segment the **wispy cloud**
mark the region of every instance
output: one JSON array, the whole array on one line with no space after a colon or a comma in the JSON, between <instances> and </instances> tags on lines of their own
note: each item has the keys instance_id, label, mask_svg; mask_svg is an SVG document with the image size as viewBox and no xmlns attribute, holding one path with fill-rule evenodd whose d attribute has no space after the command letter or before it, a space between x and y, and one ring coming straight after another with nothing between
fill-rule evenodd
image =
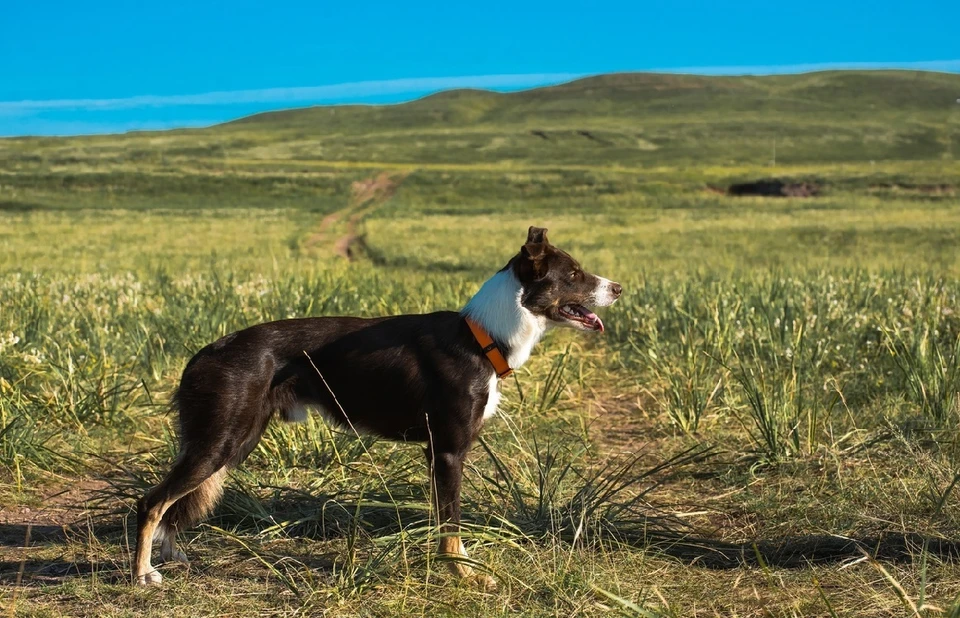
<instances>
[{"instance_id":1,"label":"wispy cloud","mask_svg":"<svg viewBox=\"0 0 960 618\"><path fill-rule=\"evenodd\" d=\"M709 66L697 67L684 67L664 69L656 69L651 72L709 75L758 75L793 74L820 71L837 70L876 70L885 69L918 70L940 72L960 72L960 59L923 61L909 62L841 62L780 65Z\"/></svg>"},{"instance_id":2,"label":"wispy cloud","mask_svg":"<svg viewBox=\"0 0 960 618\"><path fill-rule=\"evenodd\" d=\"M97 121L51 119L36 117L17 117L14 122L6 123L0 115L0 137L31 135L36 136L60 136L97 135L123 133L130 131L160 131L174 129L199 128L208 127L224 121L220 118L210 119L198 119L190 118L170 120L131 120L95 122Z\"/></svg>"},{"instance_id":3,"label":"wispy cloud","mask_svg":"<svg viewBox=\"0 0 960 618\"><path fill-rule=\"evenodd\" d=\"M58 110L108 111L156 107L230 105L261 103L281 104L352 100L383 96L414 95L455 88L520 89L575 79L581 75L562 73L495 75L430 78L412 78L389 80L353 82L322 86L223 91L183 95L146 95L106 99L71 99L0 101L0 114L19 115Z\"/></svg>"}]
</instances>

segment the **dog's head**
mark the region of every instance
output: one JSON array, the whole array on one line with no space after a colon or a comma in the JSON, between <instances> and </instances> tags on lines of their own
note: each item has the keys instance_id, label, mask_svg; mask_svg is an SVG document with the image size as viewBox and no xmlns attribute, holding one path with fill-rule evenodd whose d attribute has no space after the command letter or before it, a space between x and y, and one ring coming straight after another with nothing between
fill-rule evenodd
<instances>
[{"instance_id":1,"label":"dog's head","mask_svg":"<svg viewBox=\"0 0 960 618\"><path fill-rule=\"evenodd\" d=\"M527 240L512 263L514 271L522 286L521 305L535 315L542 316L555 324L590 331L604 331L603 322L588 307L609 306L622 294L621 285L607 279L585 272L577 261L564 251L550 244L544 228L529 227Z\"/></svg>"}]
</instances>

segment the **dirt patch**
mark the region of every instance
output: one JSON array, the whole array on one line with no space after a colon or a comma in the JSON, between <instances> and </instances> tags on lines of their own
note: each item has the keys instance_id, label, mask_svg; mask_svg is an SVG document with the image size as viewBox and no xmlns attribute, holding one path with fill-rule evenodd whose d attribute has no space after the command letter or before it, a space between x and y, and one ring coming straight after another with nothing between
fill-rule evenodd
<instances>
[{"instance_id":1,"label":"dirt patch","mask_svg":"<svg viewBox=\"0 0 960 618\"><path fill-rule=\"evenodd\" d=\"M339 238L334 245L335 252L340 256L351 260L355 258L357 254L356 249L358 245L362 243L358 230L359 224L367 210L355 213L349 217L347 233Z\"/></svg>"},{"instance_id":2,"label":"dirt patch","mask_svg":"<svg viewBox=\"0 0 960 618\"><path fill-rule=\"evenodd\" d=\"M814 197L820 194L823 187L818 183L806 181L800 182L792 182L775 178L773 179L761 179L754 181L732 184L727 188L726 194L730 196L755 196L778 197L798 197L803 198Z\"/></svg>"},{"instance_id":3,"label":"dirt patch","mask_svg":"<svg viewBox=\"0 0 960 618\"><path fill-rule=\"evenodd\" d=\"M325 216L317 229L306 241L305 246L308 248L324 244L326 240L328 231L332 228L339 219L343 211L336 211Z\"/></svg>"},{"instance_id":4,"label":"dirt patch","mask_svg":"<svg viewBox=\"0 0 960 618\"><path fill-rule=\"evenodd\" d=\"M83 519L87 515L86 505L98 498L103 489L110 485L106 481L91 479L81 481L66 487L53 488L42 495L39 506L10 505L0 507L0 526L13 525L56 526L71 525Z\"/></svg>"},{"instance_id":5,"label":"dirt patch","mask_svg":"<svg viewBox=\"0 0 960 618\"><path fill-rule=\"evenodd\" d=\"M625 390L600 393L594 393L590 400L592 441L599 447L599 452L609 457L628 452L639 444L649 444L665 436L655 419L660 406L649 392L624 394Z\"/></svg>"},{"instance_id":6,"label":"dirt patch","mask_svg":"<svg viewBox=\"0 0 960 618\"><path fill-rule=\"evenodd\" d=\"M36 542L63 542L66 537L66 530L83 522L95 511L90 507L101 499L103 490L110 485L106 481L90 479L81 481L66 487L52 488L41 495L39 505L29 506L21 504L0 507L0 560L14 559L17 548L25 548Z\"/></svg>"},{"instance_id":7,"label":"dirt patch","mask_svg":"<svg viewBox=\"0 0 960 618\"><path fill-rule=\"evenodd\" d=\"M770 178L732 184L728 186L707 185L705 190L711 193L738 197L743 196L784 197L805 198L818 196L824 191L824 184L813 181L795 181L777 178ZM888 193L936 198L943 197L952 197L958 194L958 187L952 184L940 183L883 182L859 187L859 191L869 194L883 194Z\"/></svg>"},{"instance_id":8,"label":"dirt patch","mask_svg":"<svg viewBox=\"0 0 960 618\"><path fill-rule=\"evenodd\" d=\"M392 197L396 192L405 176L393 176L385 172L373 178L353 182L351 186L351 205L355 207L359 207L373 201L382 203Z\"/></svg>"}]
</instances>

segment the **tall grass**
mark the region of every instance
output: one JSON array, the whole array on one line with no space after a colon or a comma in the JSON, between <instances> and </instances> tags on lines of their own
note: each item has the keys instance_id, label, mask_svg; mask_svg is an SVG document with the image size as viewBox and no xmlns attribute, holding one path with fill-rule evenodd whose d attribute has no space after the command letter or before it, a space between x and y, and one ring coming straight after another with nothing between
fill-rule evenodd
<instances>
[{"instance_id":1,"label":"tall grass","mask_svg":"<svg viewBox=\"0 0 960 618\"><path fill-rule=\"evenodd\" d=\"M858 408L894 394L902 383L922 414L941 426L956 416L958 377L957 317L954 312L960 288L933 277L918 278L900 273L871 274L861 271L786 276L775 271L720 280L708 275L682 281L645 279L628 286L624 304L613 308L611 335L621 347L621 359L636 372L639 386L654 393L671 422L685 432L702 431L703 416L712 407L742 419L755 451L765 459L780 460L813 451L830 441L835 429L872 428L884 419L837 415L841 405ZM917 325L903 321L908 314Z\"/></svg>"},{"instance_id":2,"label":"tall grass","mask_svg":"<svg viewBox=\"0 0 960 618\"><path fill-rule=\"evenodd\" d=\"M899 391L901 384L921 414L940 427L956 422L960 376L960 322L953 310L959 292L954 283L890 273L881 275L855 271L844 274L813 273L804 277L754 273L720 279L705 275L686 280L625 280L626 297L610 310L608 342L642 388L654 393L671 423L687 433L704 432L703 421L712 411L714 423L728 414L744 420L748 438L763 456L774 460L814 451L837 429L879 427L883 419L836 416L840 396L848 408L860 407ZM78 445L97 438L99 429L144 426L143 411L162 411L185 359L204 344L247 324L298 315L333 314L375 315L461 306L471 288L442 273L429 282L431 293L425 296L402 277L387 277L374 270L352 269L350 275L334 270L296 276L227 275L188 276L6 275L0 283L2 354L0 358L5 464L13 463L13 440L35 450L50 441ZM515 383L523 413L542 414L555 407L566 389L584 387L583 355L568 349L546 357L551 365L538 371L543 379ZM294 465L311 459L328 461L331 453L297 453L311 444L286 434L271 435L263 448L278 445L274 456Z\"/></svg>"},{"instance_id":3,"label":"tall grass","mask_svg":"<svg viewBox=\"0 0 960 618\"><path fill-rule=\"evenodd\" d=\"M960 418L960 334L941 333L937 327L928 323L919 323L907 330L884 329L885 346L898 368L910 398L918 407L921 414L937 428L956 427Z\"/></svg>"},{"instance_id":4,"label":"tall grass","mask_svg":"<svg viewBox=\"0 0 960 618\"><path fill-rule=\"evenodd\" d=\"M618 277L616 258L598 251L599 273L619 278L627 292L605 315L606 336L585 338L576 333L551 333L528 364L505 383L501 417L489 422L466 475L463 513L470 557L535 607L594 607L599 601L627 611L646 610L652 593L630 577L646 568L646 546L688 534L751 535L810 525L849 533L867 517L879 521L901 506L913 523L951 527L956 496L955 454L944 430L936 447L908 435L910 461L937 456L936 477L909 476L889 453L857 455L918 417L941 429L955 428L960 286L954 281L897 271L773 269L676 273L668 269ZM307 315L376 315L458 308L489 273L476 271L465 257L478 247L452 243L446 220L429 230L450 267L414 270L399 265L337 264L208 269L143 267L88 274L67 270L0 274L0 474L18 496L50 478L108 477L108 506L123 513L165 471L176 451L166 404L187 359L200 347L233 330L261 321ZM232 475L223 502L206 529L185 539L212 567L188 577L211 577L242 564L311 609L330 603L361 603L386 590L410 603L411 589L433 593L444 572L430 550L439 532L430 511L426 467L419 448L338 434L313 417L303 426L272 425L246 464ZM744 479L743 458L751 475L775 474L801 496L810 488L804 475L828 477L855 468L868 480L846 478L829 504L781 504ZM903 479L905 497L869 475L874 466L886 466L877 477ZM868 433L875 442L857 443L858 451L838 447L838 437ZM772 518L766 522L717 530L716 520ZM658 563L652 568L691 577L689 566ZM612 573L621 573L634 587L613 581ZM124 563L121 549L110 559Z\"/></svg>"}]
</instances>

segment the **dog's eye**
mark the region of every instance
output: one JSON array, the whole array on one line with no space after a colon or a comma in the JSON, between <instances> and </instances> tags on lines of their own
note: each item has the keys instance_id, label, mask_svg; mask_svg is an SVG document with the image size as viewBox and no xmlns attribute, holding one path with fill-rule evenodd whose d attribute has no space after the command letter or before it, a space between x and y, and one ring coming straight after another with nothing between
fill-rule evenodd
<instances>
[{"instance_id":1,"label":"dog's eye","mask_svg":"<svg viewBox=\"0 0 960 618\"><path fill-rule=\"evenodd\" d=\"M570 272L570 279L575 279L579 277L580 273L580 271L575 271L577 270Z\"/></svg>"}]
</instances>

